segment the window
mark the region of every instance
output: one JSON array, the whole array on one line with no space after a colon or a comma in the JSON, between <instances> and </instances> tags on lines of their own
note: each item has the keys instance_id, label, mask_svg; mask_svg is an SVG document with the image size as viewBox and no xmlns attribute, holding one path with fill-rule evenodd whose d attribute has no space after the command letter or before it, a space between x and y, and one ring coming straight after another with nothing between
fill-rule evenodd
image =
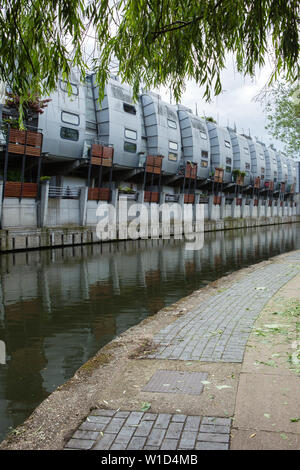
<instances>
[{"instance_id":1,"label":"window","mask_svg":"<svg viewBox=\"0 0 300 470\"><path fill-rule=\"evenodd\" d=\"M79 92L78 86L76 84L72 83L70 83L71 90L71 94L77 96L78 96ZM68 86L67 82L61 80L60 82L60 86L61 90L67 93L68 93Z\"/></svg>"},{"instance_id":2,"label":"window","mask_svg":"<svg viewBox=\"0 0 300 470\"><path fill-rule=\"evenodd\" d=\"M250 163L245 163L245 168L248 170L250 170Z\"/></svg>"},{"instance_id":3,"label":"window","mask_svg":"<svg viewBox=\"0 0 300 470\"><path fill-rule=\"evenodd\" d=\"M265 168L262 167L261 169L261 173L264 174L265 172Z\"/></svg>"},{"instance_id":4,"label":"window","mask_svg":"<svg viewBox=\"0 0 300 470\"><path fill-rule=\"evenodd\" d=\"M124 111L131 114L136 115L136 110L135 106L131 105L127 103L123 103L123 107Z\"/></svg>"},{"instance_id":5,"label":"window","mask_svg":"<svg viewBox=\"0 0 300 470\"><path fill-rule=\"evenodd\" d=\"M225 147L230 148L231 148L231 145L229 141L225 140L224 144L225 142Z\"/></svg>"},{"instance_id":6,"label":"window","mask_svg":"<svg viewBox=\"0 0 300 470\"><path fill-rule=\"evenodd\" d=\"M274 177L277 177L278 175L277 171L274 171Z\"/></svg>"},{"instance_id":7,"label":"window","mask_svg":"<svg viewBox=\"0 0 300 470\"><path fill-rule=\"evenodd\" d=\"M244 147L244 152L247 154L249 154L249 149L246 147Z\"/></svg>"},{"instance_id":8,"label":"window","mask_svg":"<svg viewBox=\"0 0 300 470\"><path fill-rule=\"evenodd\" d=\"M227 173L231 173L231 167L230 166L226 166L225 170Z\"/></svg>"},{"instance_id":9,"label":"window","mask_svg":"<svg viewBox=\"0 0 300 470\"><path fill-rule=\"evenodd\" d=\"M265 177L264 175L261 175L261 176L262 181Z\"/></svg>"},{"instance_id":10,"label":"window","mask_svg":"<svg viewBox=\"0 0 300 470\"><path fill-rule=\"evenodd\" d=\"M127 129L125 127L125 137L130 139L135 140L137 139L137 132L133 130Z\"/></svg>"},{"instance_id":11,"label":"window","mask_svg":"<svg viewBox=\"0 0 300 470\"><path fill-rule=\"evenodd\" d=\"M208 162L204 160L201 160L201 167L208 167Z\"/></svg>"},{"instance_id":12,"label":"window","mask_svg":"<svg viewBox=\"0 0 300 470\"><path fill-rule=\"evenodd\" d=\"M201 156L203 158L208 158L208 151L203 151L202 149Z\"/></svg>"},{"instance_id":13,"label":"window","mask_svg":"<svg viewBox=\"0 0 300 470\"><path fill-rule=\"evenodd\" d=\"M231 164L232 163L232 159L227 157L226 160L226 164Z\"/></svg>"},{"instance_id":14,"label":"window","mask_svg":"<svg viewBox=\"0 0 300 470\"><path fill-rule=\"evenodd\" d=\"M168 119L167 120L168 126L171 128L177 129L177 124L174 120Z\"/></svg>"},{"instance_id":15,"label":"window","mask_svg":"<svg viewBox=\"0 0 300 470\"><path fill-rule=\"evenodd\" d=\"M200 135L202 139L207 140L207 136L205 132L200 131Z\"/></svg>"},{"instance_id":16,"label":"window","mask_svg":"<svg viewBox=\"0 0 300 470\"><path fill-rule=\"evenodd\" d=\"M177 161L178 157L178 155L174 153L169 153L168 158L169 160L173 161Z\"/></svg>"},{"instance_id":17,"label":"window","mask_svg":"<svg viewBox=\"0 0 300 470\"><path fill-rule=\"evenodd\" d=\"M263 161L264 159L264 158L263 154L259 154L259 156ZM276 163L276 160L275 161Z\"/></svg>"},{"instance_id":18,"label":"window","mask_svg":"<svg viewBox=\"0 0 300 470\"><path fill-rule=\"evenodd\" d=\"M169 142L169 147L172 151L173 150L177 151L178 149L178 144L176 142L170 141Z\"/></svg>"},{"instance_id":19,"label":"window","mask_svg":"<svg viewBox=\"0 0 300 470\"><path fill-rule=\"evenodd\" d=\"M137 147L135 143L129 142L124 142L124 151L132 153L136 153Z\"/></svg>"},{"instance_id":20,"label":"window","mask_svg":"<svg viewBox=\"0 0 300 470\"><path fill-rule=\"evenodd\" d=\"M64 139L74 141L78 141L79 139L79 132L78 130L65 127L61 127L60 133L60 137Z\"/></svg>"},{"instance_id":21,"label":"window","mask_svg":"<svg viewBox=\"0 0 300 470\"><path fill-rule=\"evenodd\" d=\"M75 125L79 125L80 120L79 115L76 114L63 111L61 113L61 118L62 122L63 122Z\"/></svg>"}]
</instances>

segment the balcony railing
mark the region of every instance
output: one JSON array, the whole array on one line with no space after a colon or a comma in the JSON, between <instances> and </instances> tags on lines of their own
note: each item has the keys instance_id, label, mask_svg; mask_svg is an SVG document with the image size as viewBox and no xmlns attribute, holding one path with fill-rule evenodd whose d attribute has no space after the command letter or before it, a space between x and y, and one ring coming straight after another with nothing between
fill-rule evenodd
<instances>
[{"instance_id":1,"label":"balcony railing","mask_svg":"<svg viewBox=\"0 0 300 470\"><path fill-rule=\"evenodd\" d=\"M49 197L52 198L73 199L78 199L80 196L80 194L82 187L78 186L74 187L66 186L49 186Z\"/></svg>"}]
</instances>

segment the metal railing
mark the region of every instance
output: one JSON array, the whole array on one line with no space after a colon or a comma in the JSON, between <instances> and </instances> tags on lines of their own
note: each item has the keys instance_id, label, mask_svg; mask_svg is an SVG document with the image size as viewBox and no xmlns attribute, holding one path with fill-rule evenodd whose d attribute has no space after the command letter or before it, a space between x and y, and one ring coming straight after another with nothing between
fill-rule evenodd
<instances>
[{"instance_id":1,"label":"metal railing","mask_svg":"<svg viewBox=\"0 0 300 470\"><path fill-rule=\"evenodd\" d=\"M73 199L77 199L80 197L80 193L83 186L77 186L79 187L71 186L73 187L67 186L49 186L49 197L52 198Z\"/></svg>"}]
</instances>

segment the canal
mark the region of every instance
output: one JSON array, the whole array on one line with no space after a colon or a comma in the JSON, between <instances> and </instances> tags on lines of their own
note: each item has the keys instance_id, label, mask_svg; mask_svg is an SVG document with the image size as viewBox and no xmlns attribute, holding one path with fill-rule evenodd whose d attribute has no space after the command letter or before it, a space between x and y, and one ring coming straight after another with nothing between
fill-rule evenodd
<instances>
[{"instance_id":1,"label":"canal","mask_svg":"<svg viewBox=\"0 0 300 470\"><path fill-rule=\"evenodd\" d=\"M71 247L48 250L2 254L0 260L0 441L13 429L27 418L34 409L55 389L74 375L75 371L102 347L118 335L147 317L214 280L239 269L288 251L300 248L300 223L283 225L205 233L205 241L203 249L196 251L185 250L185 242L178 240L144 240Z\"/></svg>"}]
</instances>

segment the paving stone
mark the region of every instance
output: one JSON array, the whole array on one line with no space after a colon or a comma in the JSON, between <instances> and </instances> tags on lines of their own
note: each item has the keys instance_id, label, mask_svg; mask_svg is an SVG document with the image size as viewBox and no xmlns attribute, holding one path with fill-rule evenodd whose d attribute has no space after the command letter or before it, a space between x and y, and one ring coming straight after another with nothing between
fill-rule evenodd
<instances>
[{"instance_id":1,"label":"paving stone","mask_svg":"<svg viewBox=\"0 0 300 470\"><path fill-rule=\"evenodd\" d=\"M110 448L110 450L126 450L127 448L127 444L121 443L117 443L113 444Z\"/></svg>"},{"instance_id":2,"label":"paving stone","mask_svg":"<svg viewBox=\"0 0 300 470\"><path fill-rule=\"evenodd\" d=\"M176 450L177 448L178 440L176 439L164 439L160 448L162 450Z\"/></svg>"},{"instance_id":3,"label":"paving stone","mask_svg":"<svg viewBox=\"0 0 300 470\"><path fill-rule=\"evenodd\" d=\"M201 418L198 416L188 416L186 420L186 422L184 426L184 431L198 431L199 429Z\"/></svg>"},{"instance_id":4,"label":"paving stone","mask_svg":"<svg viewBox=\"0 0 300 470\"><path fill-rule=\"evenodd\" d=\"M127 418L129 416L130 412L128 411L118 411L115 415L116 418Z\"/></svg>"},{"instance_id":5,"label":"paving stone","mask_svg":"<svg viewBox=\"0 0 300 470\"><path fill-rule=\"evenodd\" d=\"M159 414L154 424L154 428L159 428L166 429L168 426L171 418L171 414L166 414L163 413Z\"/></svg>"},{"instance_id":6,"label":"paving stone","mask_svg":"<svg viewBox=\"0 0 300 470\"><path fill-rule=\"evenodd\" d=\"M195 446L195 450L228 450L228 444L222 443L203 442L197 442Z\"/></svg>"},{"instance_id":7,"label":"paving stone","mask_svg":"<svg viewBox=\"0 0 300 470\"><path fill-rule=\"evenodd\" d=\"M94 440L86 439L79 439L73 438L67 443L66 448L87 450L91 448L95 442Z\"/></svg>"},{"instance_id":8,"label":"paving stone","mask_svg":"<svg viewBox=\"0 0 300 470\"><path fill-rule=\"evenodd\" d=\"M108 450L112 444L115 438L115 435L113 434L106 434L104 433L101 437L96 443L92 450Z\"/></svg>"},{"instance_id":9,"label":"paving stone","mask_svg":"<svg viewBox=\"0 0 300 470\"><path fill-rule=\"evenodd\" d=\"M206 433L200 432L197 437L197 441L216 442L224 443L229 442L229 434L208 433Z\"/></svg>"},{"instance_id":10,"label":"paving stone","mask_svg":"<svg viewBox=\"0 0 300 470\"><path fill-rule=\"evenodd\" d=\"M176 414L172 416L172 421L177 422L184 422L186 420L187 416L182 414Z\"/></svg>"},{"instance_id":11,"label":"paving stone","mask_svg":"<svg viewBox=\"0 0 300 470\"><path fill-rule=\"evenodd\" d=\"M157 414L153 413L145 413L143 417L143 421L148 420L153 420L154 422L155 418L156 420Z\"/></svg>"},{"instance_id":12,"label":"paving stone","mask_svg":"<svg viewBox=\"0 0 300 470\"><path fill-rule=\"evenodd\" d=\"M133 436L140 437L148 436L151 430L153 425L153 421L146 420L146 421L143 420L137 427L135 432Z\"/></svg>"},{"instance_id":13,"label":"paving stone","mask_svg":"<svg viewBox=\"0 0 300 470\"><path fill-rule=\"evenodd\" d=\"M126 426L124 426L120 431L116 438L115 439L115 443L118 444L128 444L135 430L135 427L131 426L132 427Z\"/></svg>"},{"instance_id":14,"label":"paving stone","mask_svg":"<svg viewBox=\"0 0 300 470\"><path fill-rule=\"evenodd\" d=\"M162 442L166 432L165 429L163 429L153 428L150 434L146 443L147 446L160 446Z\"/></svg>"},{"instance_id":15,"label":"paving stone","mask_svg":"<svg viewBox=\"0 0 300 470\"><path fill-rule=\"evenodd\" d=\"M227 426L231 424L231 418L210 417L203 417L202 420L202 424L224 425Z\"/></svg>"},{"instance_id":16,"label":"paving stone","mask_svg":"<svg viewBox=\"0 0 300 470\"><path fill-rule=\"evenodd\" d=\"M86 431L103 431L107 425L108 424L104 424L96 422L88 422L86 421L80 425L79 430Z\"/></svg>"},{"instance_id":17,"label":"paving stone","mask_svg":"<svg viewBox=\"0 0 300 470\"><path fill-rule=\"evenodd\" d=\"M203 425L203 423L200 427L200 432L215 433L225 433L225 434L230 432L230 426L218 425Z\"/></svg>"},{"instance_id":18,"label":"paving stone","mask_svg":"<svg viewBox=\"0 0 300 470\"><path fill-rule=\"evenodd\" d=\"M92 422L102 424L107 424L111 421L111 417L97 416L91 415L87 417L86 422Z\"/></svg>"},{"instance_id":19,"label":"paving stone","mask_svg":"<svg viewBox=\"0 0 300 470\"><path fill-rule=\"evenodd\" d=\"M131 412L127 419L125 423L125 426L130 426L139 424L144 413L142 412Z\"/></svg>"},{"instance_id":20,"label":"paving stone","mask_svg":"<svg viewBox=\"0 0 300 470\"><path fill-rule=\"evenodd\" d=\"M136 437L134 436L131 440L127 447L127 450L142 450L144 445L146 441L146 437Z\"/></svg>"},{"instance_id":21,"label":"paving stone","mask_svg":"<svg viewBox=\"0 0 300 470\"><path fill-rule=\"evenodd\" d=\"M196 431L184 431L181 438L178 449L184 450L185 449L194 449L197 433Z\"/></svg>"},{"instance_id":22,"label":"paving stone","mask_svg":"<svg viewBox=\"0 0 300 470\"><path fill-rule=\"evenodd\" d=\"M178 371L158 370L154 374L146 386L142 390L147 392L170 393L174 393L198 395L203 392L203 386L202 381L207 378L207 373ZM177 357L177 353L175 353L175 357Z\"/></svg>"},{"instance_id":23,"label":"paving stone","mask_svg":"<svg viewBox=\"0 0 300 470\"><path fill-rule=\"evenodd\" d=\"M110 422L107 426L105 430L106 433L115 433L115 434L119 432L125 421L125 419L119 418L112 418Z\"/></svg>"},{"instance_id":24,"label":"paving stone","mask_svg":"<svg viewBox=\"0 0 300 470\"><path fill-rule=\"evenodd\" d=\"M183 428L184 424L183 422L171 422L167 430L166 437L167 440L174 439L179 439L180 436Z\"/></svg>"},{"instance_id":25,"label":"paving stone","mask_svg":"<svg viewBox=\"0 0 300 470\"><path fill-rule=\"evenodd\" d=\"M96 440L98 438L99 434L100 433L96 431L82 430L78 430L74 433L73 438L84 439Z\"/></svg>"}]
</instances>

